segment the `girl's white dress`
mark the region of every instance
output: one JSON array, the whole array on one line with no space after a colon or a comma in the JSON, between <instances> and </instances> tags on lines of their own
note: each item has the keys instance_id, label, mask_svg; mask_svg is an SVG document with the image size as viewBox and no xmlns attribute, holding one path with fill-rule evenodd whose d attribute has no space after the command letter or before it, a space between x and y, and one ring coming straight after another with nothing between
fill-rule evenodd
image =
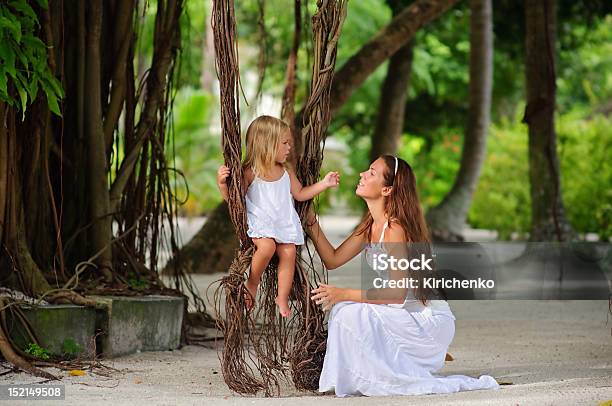
<instances>
[{"instance_id":1,"label":"girl's white dress","mask_svg":"<svg viewBox=\"0 0 612 406\"><path fill-rule=\"evenodd\" d=\"M455 328L455 318L447 302L443 300L431 300L426 307L420 301L407 299L404 303L384 305L350 302L337 303L332 309L328 325L327 347L319 383L319 392L335 390L336 395L341 397L353 395L378 396L436 394L482 389L498 389L499 385L493 377L484 375L477 378L462 375L438 376L433 374L444 365L446 352L453 339ZM371 243L366 249L366 259L382 248L385 226L378 245Z\"/></svg>"},{"instance_id":2,"label":"girl's white dress","mask_svg":"<svg viewBox=\"0 0 612 406\"><path fill-rule=\"evenodd\" d=\"M304 244L304 238L300 220L294 206L294 201L291 194L289 173L285 169L281 178L275 181L266 181L256 176L247 189L246 200L247 219L248 227L247 235L252 238L272 238L278 243L292 243L298 245Z\"/></svg>"}]
</instances>

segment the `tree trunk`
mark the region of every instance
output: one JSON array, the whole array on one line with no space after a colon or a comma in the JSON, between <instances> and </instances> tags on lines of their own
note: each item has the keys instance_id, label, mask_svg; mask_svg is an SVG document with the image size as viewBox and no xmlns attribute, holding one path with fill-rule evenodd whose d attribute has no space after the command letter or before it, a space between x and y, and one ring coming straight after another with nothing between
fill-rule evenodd
<instances>
[{"instance_id":1,"label":"tree trunk","mask_svg":"<svg viewBox=\"0 0 612 406\"><path fill-rule=\"evenodd\" d=\"M381 91L376 126L372 135L370 157L371 162L383 154L395 155L403 129L406 100L411 74L413 55L414 39L403 46L390 58L387 73ZM386 0L391 9L393 17L397 16L408 4L407 0Z\"/></svg>"},{"instance_id":2,"label":"tree trunk","mask_svg":"<svg viewBox=\"0 0 612 406\"><path fill-rule=\"evenodd\" d=\"M295 123L295 100L297 84L297 70L298 56L301 34L301 0L294 0L294 31L292 43L292 47L288 56L286 78L286 83L282 98L281 115L281 119L287 123L290 127L292 136L292 146L289 159L294 168L302 151L302 143L301 134L298 134Z\"/></svg>"},{"instance_id":3,"label":"tree trunk","mask_svg":"<svg viewBox=\"0 0 612 406\"><path fill-rule=\"evenodd\" d=\"M429 211L427 218L434 240L450 241L463 240L463 229L465 228L467 215L486 154L486 143L490 122L492 83L493 58L492 5L491 0L470 0L471 13L470 48L470 75L468 120L464 140L460 167L451 190L444 198L440 204Z\"/></svg>"},{"instance_id":4,"label":"tree trunk","mask_svg":"<svg viewBox=\"0 0 612 406\"><path fill-rule=\"evenodd\" d=\"M109 194L110 150L135 133L139 138L123 150L128 157L113 149L113 161L119 166L112 189L116 202L124 198L132 205L133 201L126 189L136 161L144 156L165 164L163 135L170 102L165 93L172 76L169 69L180 46L178 24L183 2L179 0L158 1L155 20L154 56L147 82L147 95L141 99L135 99L133 69L136 1L64 0L49 3L49 8L35 7L40 23L35 33L46 44L49 72L60 80L65 95L60 106L62 117L52 116L43 91L39 89L37 98L28 102L23 120L16 120L17 109L0 102L0 282L36 296L62 285L74 272L76 265L96 255L95 263L109 282L113 274L139 267L131 260L144 258L148 253L152 263L156 261L157 235L162 197L167 198L163 205L165 219L172 220L174 208L167 183L168 168L162 164L153 171L147 167L139 173L145 191L155 198L139 211L126 214L118 204L113 209ZM126 217L132 214L135 219L145 218L152 226L144 231L134 228L149 239L138 247L126 247L126 235L121 235L121 257L113 257L111 247L112 233L111 211L120 231L125 231ZM84 289L92 273L81 274L79 287ZM117 132L118 120L123 114L127 127ZM150 144L151 149L141 148L144 139L157 141ZM17 93L16 86L8 82L8 92ZM19 66L25 72L30 68Z\"/></svg>"},{"instance_id":5,"label":"tree trunk","mask_svg":"<svg viewBox=\"0 0 612 406\"><path fill-rule=\"evenodd\" d=\"M8 169L8 132L6 127L4 124L6 121L6 115L8 110L7 106L4 102L0 102L0 248L4 240L5 218L9 183L8 180L9 176Z\"/></svg>"},{"instance_id":6,"label":"tree trunk","mask_svg":"<svg viewBox=\"0 0 612 406\"><path fill-rule=\"evenodd\" d=\"M529 1L525 0L526 22L526 85L527 101L523 121L528 124L529 142L529 172L532 216L530 241L566 240L571 238L572 230L565 217L561 189L554 117L556 90L555 56L556 32L556 0Z\"/></svg>"},{"instance_id":7,"label":"tree trunk","mask_svg":"<svg viewBox=\"0 0 612 406\"><path fill-rule=\"evenodd\" d=\"M92 248L94 253L103 252L96 260L96 264L107 282L112 281L112 251L110 246L112 235L110 210L109 191L107 177L107 167L106 148L102 123L101 88L101 72L100 47L102 16L102 0L92 0L88 4L88 23L86 61L86 80L89 91L85 100L86 134L88 149L89 193L91 197L90 202L90 217L92 222L91 235Z\"/></svg>"},{"instance_id":8,"label":"tree trunk","mask_svg":"<svg viewBox=\"0 0 612 406\"><path fill-rule=\"evenodd\" d=\"M16 131L16 112L4 103L0 103L0 155L3 159L0 162L0 211L3 215L0 219L1 230L0 239L0 284L33 296L38 296L51 288L30 253L27 241L22 194L22 178L17 158L24 154L23 147L23 138L18 137Z\"/></svg>"},{"instance_id":9,"label":"tree trunk","mask_svg":"<svg viewBox=\"0 0 612 406\"><path fill-rule=\"evenodd\" d=\"M403 129L405 108L413 58L413 48L414 42L412 41L398 50L391 58L389 62L388 69L381 91L376 126L372 138L371 150L370 157L372 161L381 155L386 154L394 155L396 153Z\"/></svg>"}]
</instances>

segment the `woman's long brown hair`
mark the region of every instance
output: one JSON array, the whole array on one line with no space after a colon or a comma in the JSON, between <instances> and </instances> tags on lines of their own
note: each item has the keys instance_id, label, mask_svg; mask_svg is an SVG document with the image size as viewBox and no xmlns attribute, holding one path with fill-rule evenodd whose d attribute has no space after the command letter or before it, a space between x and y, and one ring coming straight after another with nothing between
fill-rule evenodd
<instances>
[{"instance_id":1,"label":"woman's long brown hair","mask_svg":"<svg viewBox=\"0 0 612 406\"><path fill-rule=\"evenodd\" d=\"M430 233L421 207L416 184L416 178L410 165L403 159L397 158L398 171L395 175L395 157L388 155L381 155L386 167L383 175L384 179L384 186L392 187L392 192L385 199L384 207L389 223L394 222L398 223L404 231L406 243L410 243L411 251L415 250L430 255L431 251L430 245L431 241ZM373 219L369 210L356 230L357 235L365 234L367 241L371 242ZM431 289L424 288L421 280L418 287L414 292L415 297L423 303L432 298L432 293ZM409 255L417 254L413 252Z\"/></svg>"}]
</instances>

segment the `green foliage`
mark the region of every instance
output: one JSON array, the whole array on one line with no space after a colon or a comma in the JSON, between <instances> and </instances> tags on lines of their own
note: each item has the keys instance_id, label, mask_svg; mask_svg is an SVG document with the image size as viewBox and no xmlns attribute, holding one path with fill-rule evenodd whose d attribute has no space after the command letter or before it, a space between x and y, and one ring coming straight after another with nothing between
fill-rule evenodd
<instances>
[{"instance_id":1,"label":"green foliage","mask_svg":"<svg viewBox=\"0 0 612 406\"><path fill-rule=\"evenodd\" d=\"M601 240L606 240L612 236L612 165L610 157L612 153L612 119L598 114L585 120L583 111L574 111L559 118L557 126L558 146L561 168L561 173L564 203L570 222L578 233L597 232Z\"/></svg>"},{"instance_id":2,"label":"green foliage","mask_svg":"<svg viewBox=\"0 0 612 406\"><path fill-rule=\"evenodd\" d=\"M50 357L49 351L46 349L34 343L29 343L27 348L25 350L26 353L29 354L34 357L43 360L48 360Z\"/></svg>"},{"instance_id":3,"label":"green foliage","mask_svg":"<svg viewBox=\"0 0 612 406\"><path fill-rule=\"evenodd\" d=\"M514 231L524 235L529 231L531 210L530 201L528 166L527 127L519 122L521 117L517 116L512 121L504 119L501 123L492 125L490 129L487 147L487 155L484 163L479 181L468 216L468 222L472 227L497 230L499 238L503 240L509 239Z\"/></svg>"},{"instance_id":4,"label":"green foliage","mask_svg":"<svg viewBox=\"0 0 612 406\"><path fill-rule=\"evenodd\" d=\"M600 239L607 240L612 234L612 166L609 158L612 145L611 119L600 115L585 119L584 109L577 109L557 118L558 151L560 163L562 192L565 210L571 224L575 231L582 234L593 232L599 234ZM470 211L468 219L472 227L498 230L500 239L508 239L514 231L523 234L529 231L531 211L528 175L527 128L517 116L513 122L506 121L492 126L488 144L488 153Z\"/></svg>"},{"instance_id":5,"label":"green foliage","mask_svg":"<svg viewBox=\"0 0 612 406\"><path fill-rule=\"evenodd\" d=\"M571 31L575 37L581 37L580 45L569 49L561 49L559 57L560 73L557 81L558 87L558 104L561 111L569 110L575 107L576 103L595 105L606 102L612 99L612 41L612 15L608 15L601 23L590 26L578 25L565 28Z\"/></svg>"},{"instance_id":6,"label":"green foliage","mask_svg":"<svg viewBox=\"0 0 612 406\"><path fill-rule=\"evenodd\" d=\"M185 2L185 11L181 16L180 20L182 41L188 45L181 48L180 67L180 73L178 77L177 87L187 86L195 87L200 85L200 77L202 65L202 52L206 39L205 33L206 19L210 18L209 12L213 2L199 1ZM152 17L149 21L149 25L155 22ZM152 44L152 30L151 33L151 42L148 44Z\"/></svg>"},{"instance_id":7,"label":"green foliage","mask_svg":"<svg viewBox=\"0 0 612 406\"><path fill-rule=\"evenodd\" d=\"M446 128L441 128L427 136L419 134L403 134L399 149L398 154L410 163L415 173L419 195L424 210L428 209L441 201L453 184L454 177L459 168L462 138L460 129ZM426 143L429 139L434 139L430 146Z\"/></svg>"},{"instance_id":8,"label":"green foliage","mask_svg":"<svg viewBox=\"0 0 612 406\"><path fill-rule=\"evenodd\" d=\"M127 282L130 287L136 290L140 290L149 288L150 286L149 282L147 280L143 279L136 273L132 271L129 271L127 275Z\"/></svg>"},{"instance_id":9,"label":"green foliage","mask_svg":"<svg viewBox=\"0 0 612 406\"><path fill-rule=\"evenodd\" d=\"M137 290L141 289L145 289L149 287L149 283L147 281L137 278L129 278L128 281L128 285L133 288Z\"/></svg>"},{"instance_id":10,"label":"green foliage","mask_svg":"<svg viewBox=\"0 0 612 406\"><path fill-rule=\"evenodd\" d=\"M183 174L188 181L188 186L183 182L177 184L175 191L179 200L186 203L181 206L182 214L195 215L212 210L221 200L221 196L216 185L216 172L218 167L223 164L219 128L212 128L210 124L210 112L217 100L214 96L201 90L185 87L179 91L175 100L173 115L175 138L176 166Z\"/></svg>"},{"instance_id":11,"label":"green foliage","mask_svg":"<svg viewBox=\"0 0 612 406\"><path fill-rule=\"evenodd\" d=\"M66 355L72 357L76 356L84 351L82 347L77 344L74 339L70 338L64 340L62 344L62 352Z\"/></svg>"},{"instance_id":12,"label":"green foliage","mask_svg":"<svg viewBox=\"0 0 612 406\"><path fill-rule=\"evenodd\" d=\"M600 115L585 117L587 109L577 109L557 117L558 149L560 163L563 198L567 215L575 231L579 233L597 233L603 241L612 236L612 168L609 157L612 146L612 119ZM513 120L505 119L491 126L485 162L468 217L468 222L472 227L497 230L500 240L510 239L516 233L523 238L529 230L531 212L528 167L528 147L527 126L521 123L521 112L524 107L520 105ZM441 128L432 134L404 134L401 139L398 155L410 163L416 174L420 199L425 211L439 203L452 186L460 164L462 141L460 129ZM341 206L358 212L364 209L363 201L355 195L355 187L360 172L369 166L369 138L357 136L347 127L338 130L334 135L335 146L331 151L327 148L322 171L341 170L342 181L338 191L326 192L321 199L321 210L329 213L333 202L333 213ZM345 151L338 147L338 143L345 146Z\"/></svg>"},{"instance_id":13,"label":"green foliage","mask_svg":"<svg viewBox=\"0 0 612 406\"><path fill-rule=\"evenodd\" d=\"M610 119L600 115L612 97L611 16L603 17L600 0L592 11L585 4L562 0L559 5L558 113L557 124L563 194L567 214L577 232L598 232L602 237L610 236L611 171L607 159L610 143ZM417 177L419 193L425 210L437 204L451 188L458 169L468 106L469 60L469 3L461 2L443 16L417 32L404 130L398 153L412 165ZM524 107L524 9L521 2L501 0L494 4L494 53L492 119L487 156L467 221L474 227L499 230L500 238L507 239L514 233L524 234L529 230L530 210L527 151L527 128L520 121ZM184 32L181 76L174 114L176 141L176 167L182 171L189 182L189 198L186 185L179 181L175 189L180 199L187 199L181 214L198 214L209 211L221 200L216 185L216 169L222 162L218 127L211 126L211 111L218 103L213 96L193 89L199 82L207 4L188 3L188 16L182 26ZM359 173L369 165L370 136L374 130L381 87L388 66L384 63L354 92L346 104L333 116L322 171L339 170L343 176L340 187L321 196L320 203L323 211L342 208L359 212L364 208L363 201L354 195ZM266 76L263 86L265 94L279 100L285 85L286 63L293 35L293 4L284 0L265 0ZM350 1L339 44L337 67L341 66L392 18L388 0ZM236 3L236 11L242 81L250 103L256 75L260 44L258 0L245 0ZM298 69L297 110L305 98L310 80L311 28L305 20ZM152 24L155 5L150 4L140 42L152 44ZM304 7L311 17L316 9L315 2L308 2Z\"/></svg>"},{"instance_id":14,"label":"green foliage","mask_svg":"<svg viewBox=\"0 0 612 406\"><path fill-rule=\"evenodd\" d=\"M26 0L14 0L0 3L0 100L18 109L25 115L26 108L37 98L39 89L44 92L50 109L55 115L61 115L59 100L64 96L61 84L54 76L47 63L47 48L37 35L40 30L40 25L36 14ZM46 2L39 1L40 7L46 7Z\"/></svg>"},{"instance_id":15,"label":"green foliage","mask_svg":"<svg viewBox=\"0 0 612 406\"><path fill-rule=\"evenodd\" d=\"M415 42L416 46L413 59L410 96L414 97L419 94L428 94L438 100L444 99L459 104L465 102L469 80L469 74L467 62L469 55L469 30L465 29L469 24L469 14L463 7L456 7L432 26L417 32Z\"/></svg>"}]
</instances>

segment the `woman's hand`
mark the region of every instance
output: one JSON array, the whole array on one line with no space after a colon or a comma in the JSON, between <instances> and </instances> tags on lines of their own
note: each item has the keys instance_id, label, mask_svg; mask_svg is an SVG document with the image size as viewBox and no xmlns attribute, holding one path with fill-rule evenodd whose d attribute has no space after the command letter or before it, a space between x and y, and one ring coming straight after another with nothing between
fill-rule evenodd
<instances>
[{"instance_id":1,"label":"woman's hand","mask_svg":"<svg viewBox=\"0 0 612 406\"><path fill-rule=\"evenodd\" d=\"M312 207L312 205L310 205L309 209L306 215L306 223L307 227L311 227L318 221L317 218L317 217Z\"/></svg>"},{"instance_id":2,"label":"woman's hand","mask_svg":"<svg viewBox=\"0 0 612 406\"><path fill-rule=\"evenodd\" d=\"M334 304L346 300L344 296L345 289L321 283L318 287L312 290L313 296L310 297L318 304L322 305L324 311L330 311Z\"/></svg>"},{"instance_id":3,"label":"woman's hand","mask_svg":"<svg viewBox=\"0 0 612 406\"><path fill-rule=\"evenodd\" d=\"M338 172L330 172L325 175L325 176L322 181L323 185L327 188L335 187L339 185L340 178Z\"/></svg>"}]
</instances>

